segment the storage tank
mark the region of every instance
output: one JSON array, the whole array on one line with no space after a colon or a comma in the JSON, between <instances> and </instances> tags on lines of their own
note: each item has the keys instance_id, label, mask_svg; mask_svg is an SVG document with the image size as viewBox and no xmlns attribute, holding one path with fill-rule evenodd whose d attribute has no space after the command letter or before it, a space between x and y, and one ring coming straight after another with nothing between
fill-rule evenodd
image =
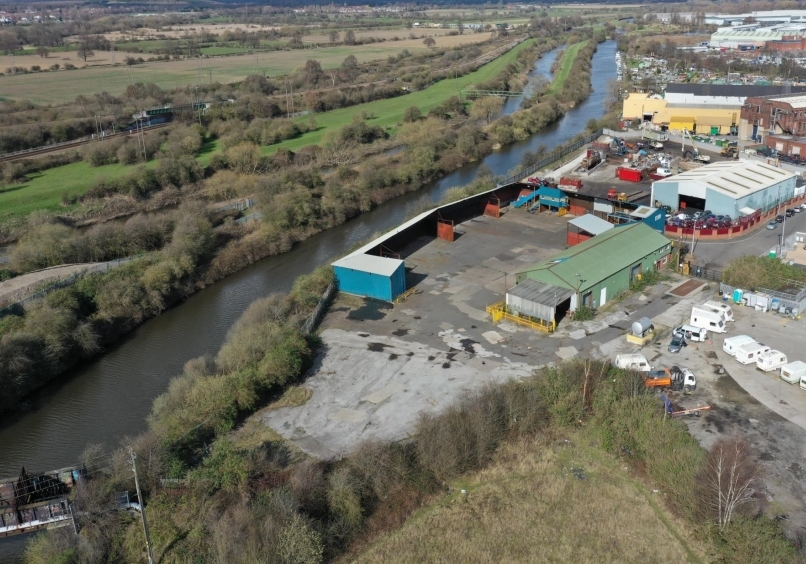
<instances>
[{"instance_id":1,"label":"storage tank","mask_svg":"<svg viewBox=\"0 0 806 564\"><path fill-rule=\"evenodd\" d=\"M640 318L640 320L633 322L631 326L633 335L640 337L644 336L646 333L652 329L652 324L651 319L647 317Z\"/></svg>"}]
</instances>

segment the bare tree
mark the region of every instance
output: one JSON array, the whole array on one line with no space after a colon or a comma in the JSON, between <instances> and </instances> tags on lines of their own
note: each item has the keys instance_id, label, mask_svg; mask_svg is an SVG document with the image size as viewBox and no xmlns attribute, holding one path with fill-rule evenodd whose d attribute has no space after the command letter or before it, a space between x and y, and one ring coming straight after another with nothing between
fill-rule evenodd
<instances>
[{"instance_id":1,"label":"bare tree","mask_svg":"<svg viewBox=\"0 0 806 564\"><path fill-rule=\"evenodd\" d=\"M331 44L334 44L338 42L340 36L339 32L334 30L329 33L329 39Z\"/></svg>"},{"instance_id":2,"label":"bare tree","mask_svg":"<svg viewBox=\"0 0 806 564\"><path fill-rule=\"evenodd\" d=\"M700 500L705 510L716 522L720 530L724 530L738 512L756 500L756 495L762 487L763 472L761 466L754 460L750 445L746 439L738 437L721 439L713 445L703 466L698 474L697 482L700 489Z\"/></svg>"}]
</instances>

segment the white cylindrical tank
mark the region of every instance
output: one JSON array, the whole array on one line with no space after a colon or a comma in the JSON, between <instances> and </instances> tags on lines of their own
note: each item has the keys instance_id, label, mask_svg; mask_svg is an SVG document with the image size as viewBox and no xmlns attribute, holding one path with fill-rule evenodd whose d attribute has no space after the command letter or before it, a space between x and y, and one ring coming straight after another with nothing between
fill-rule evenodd
<instances>
[{"instance_id":1,"label":"white cylindrical tank","mask_svg":"<svg viewBox=\"0 0 806 564\"><path fill-rule=\"evenodd\" d=\"M640 337L642 336L652 328L652 324L651 319L647 317L644 317L639 320L632 323L631 327L634 335Z\"/></svg>"}]
</instances>

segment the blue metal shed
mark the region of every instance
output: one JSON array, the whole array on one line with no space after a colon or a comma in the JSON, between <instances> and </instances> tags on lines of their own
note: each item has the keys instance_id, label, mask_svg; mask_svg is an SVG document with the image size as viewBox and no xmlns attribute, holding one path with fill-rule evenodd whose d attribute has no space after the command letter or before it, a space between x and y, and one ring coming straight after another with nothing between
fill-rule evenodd
<instances>
[{"instance_id":1,"label":"blue metal shed","mask_svg":"<svg viewBox=\"0 0 806 564\"><path fill-rule=\"evenodd\" d=\"M562 190L545 186L541 186L537 192L540 200L540 204L543 205L556 208L568 206L568 197Z\"/></svg>"},{"instance_id":2,"label":"blue metal shed","mask_svg":"<svg viewBox=\"0 0 806 564\"><path fill-rule=\"evenodd\" d=\"M401 260L364 254L353 254L333 263L334 270L341 292L388 301L392 301L406 290L405 262Z\"/></svg>"}]
</instances>

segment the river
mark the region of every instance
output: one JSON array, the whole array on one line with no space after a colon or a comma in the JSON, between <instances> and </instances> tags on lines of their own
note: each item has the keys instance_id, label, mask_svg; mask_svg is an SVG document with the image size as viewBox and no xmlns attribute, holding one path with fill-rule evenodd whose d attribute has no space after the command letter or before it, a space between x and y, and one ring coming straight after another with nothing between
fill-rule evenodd
<instances>
[{"instance_id":1,"label":"river","mask_svg":"<svg viewBox=\"0 0 806 564\"><path fill-rule=\"evenodd\" d=\"M0 423L0 477L17 475L22 466L35 471L62 467L75 462L88 443L103 443L111 447L119 445L122 437L135 435L145 429L145 420L154 398L165 391L170 379L181 372L185 362L196 357L217 352L229 328L252 302L273 292L287 292L296 278L337 257L358 242L401 223L406 218L410 206L425 196L437 202L449 188L465 185L473 180L480 164L486 164L498 175L503 175L518 165L524 152L544 145L550 149L559 146L583 130L591 118L599 118L604 114L608 80L615 79L615 41L608 41L600 45L593 59L592 81L593 91L588 99L570 111L558 122L526 141L508 146L478 162L466 166L418 191L392 200L339 226L309 238L285 254L265 259L195 294L182 303L145 323L101 356L68 374L60 384L47 387L30 398L27 410ZM23 539L0 541L0 562L21 549ZM538 61L531 75L549 75L556 53L549 53ZM516 111L520 100L514 99L507 102L504 113Z\"/></svg>"}]
</instances>

